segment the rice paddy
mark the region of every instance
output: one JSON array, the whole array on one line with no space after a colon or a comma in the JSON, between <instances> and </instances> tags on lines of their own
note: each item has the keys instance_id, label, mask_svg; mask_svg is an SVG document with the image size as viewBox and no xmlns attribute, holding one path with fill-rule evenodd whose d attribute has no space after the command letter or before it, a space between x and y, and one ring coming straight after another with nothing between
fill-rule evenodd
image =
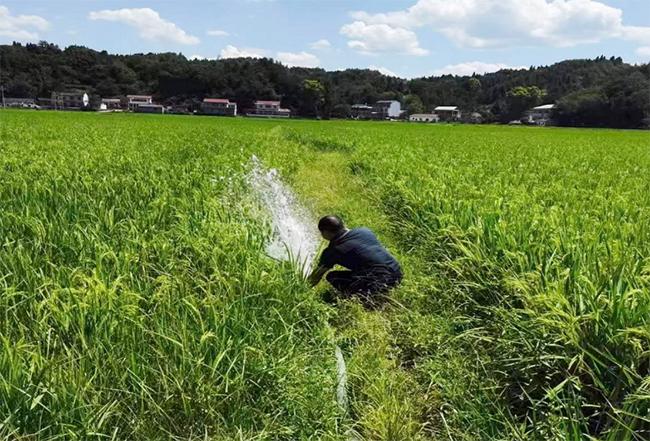
<instances>
[{"instance_id":1,"label":"rice paddy","mask_svg":"<svg viewBox=\"0 0 650 441\"><path fill-rule=\"evenodd\" d=\"M367 440L635 440L648 439L650 427L650 140L649 132L334 121L283 121L171 116L3 111L0 115L0 435L4 439L346 440L351 434ZM353 300L327 305L328 287L309 288L296 261L270 258L267 249L277 235L264 204L249 183L254 155L265 168L273 168L311 218L334 211L351 225L372 227L403 264L406 279L383 309L367 310ZM347 412L337 403L337 346L347 362Z\"/></svg>"}]
</instances>

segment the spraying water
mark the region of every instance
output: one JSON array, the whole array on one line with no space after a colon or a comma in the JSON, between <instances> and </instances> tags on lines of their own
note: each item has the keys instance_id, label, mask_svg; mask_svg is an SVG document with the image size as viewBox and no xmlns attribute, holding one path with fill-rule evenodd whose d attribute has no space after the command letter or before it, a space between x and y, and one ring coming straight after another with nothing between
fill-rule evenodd
<instances>
[{"instance_id":1,"label":"spraying water","mask_svg":"<svg viewBox=\"0 0 650 441\"><path fill-rule=\"evenodd\" d=\"M317 224L312 221L306 211L300 206L289 187L284 184L279 178L277 170L273 169L268 170L264 168L257 157L251 157L252 167L248 177L251 186L257 194L270 215L274 234L268 244L266 250L270 257L280 260L289 260L295 263L306 276L310 272L319 244L319 239L313 226ZM337 402L345 414L348 410L347 383L347 374L345 362L340 347L336 346L335 353L337 372L337 385L336 390Z\"/></svg>"},{"instance_id":2,"label":"spraying water","mask_svg":"<svg viewBox=\"0 0 650 441\"><path fill-rule=\"evenodd\" d=\"M297 202L291 190L280 180L276 169L265 170L257 157L253 156L251 160L253 164L249 177L249 182L259 197L271 216L273 235L271 240L267 245L267 253L272 257L279 260L289 260L295 263L305 275L309 273L319 245L319 239L313 227L315 223L309 217L306 212Z\"/></svg>"}]
</instances>

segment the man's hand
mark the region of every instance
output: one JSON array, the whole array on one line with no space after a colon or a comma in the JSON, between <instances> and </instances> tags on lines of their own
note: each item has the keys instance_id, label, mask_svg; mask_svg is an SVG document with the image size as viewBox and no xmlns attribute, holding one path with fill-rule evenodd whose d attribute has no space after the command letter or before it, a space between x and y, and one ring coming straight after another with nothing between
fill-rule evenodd
<instances>
[{"instance_id":1,"label":"man's hand","mask_svg":"<svg viewBox=\"0 0 650 441\"><path fill-rule=\"evenodd\" d=\"M317 285L325 274L326 274L328 270L329 269L323 266L319 266L308 276L307 280L308 282L312 287Z\"/></svg>"}]
</instances>

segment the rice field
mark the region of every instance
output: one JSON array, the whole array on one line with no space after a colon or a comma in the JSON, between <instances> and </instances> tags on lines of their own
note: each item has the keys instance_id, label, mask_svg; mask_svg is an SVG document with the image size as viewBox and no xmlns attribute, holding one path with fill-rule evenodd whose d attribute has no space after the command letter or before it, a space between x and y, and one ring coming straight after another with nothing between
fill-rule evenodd
<instances>
[{"instance_id":1,"label":"rice field","mask_svg":"<svg viewBox=\"0 0 650 441\"><path fill-rule=\"evenodd\" d=\"M153 440L347 440L351 437L370 440L643 440L650 434L650 132L332 121L283 121L172 116L2 111L0 119L0 439ZM267 256L274 226L249 181L253 156L277 174L312 218L334 211L352 225L371 226L402 263L406 279L387 306L371 312L352 300L332 306L321 300L329 291L325 284L311 290L296 265ZM337 345L347 362L348 412L337 403Z\"/></svg>"}]
</instances>

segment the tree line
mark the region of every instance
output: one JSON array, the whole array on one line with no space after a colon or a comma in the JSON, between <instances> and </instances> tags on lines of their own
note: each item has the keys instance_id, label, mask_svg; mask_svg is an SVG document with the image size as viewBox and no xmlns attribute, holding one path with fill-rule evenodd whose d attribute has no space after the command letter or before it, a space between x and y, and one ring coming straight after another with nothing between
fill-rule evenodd
<instances>
[{"instance_id":1,"label":"tree line","mask_svg":"<svg viewBox=\"0 0 650 441\"><path fill-rule=\"evenodd\" d=\"M152 94L160 103L196 109L203 97L222 97L237 102L240 108L249 108L256 99L278 99L296 115L307 117L349 117L351 104L370 103L383 99L399 99L409 114L428 112L437 105L457 105L465 112L479 112L487 122L507 122L517 118L528 108L545 103L557 103L553 117L559 125L593 127L650 128L650 64L632 65L623 62L620 57L568 60L551 65L518 70L505 70L481 75L463 76L448 75L406 79L384 75L375 70L355 69L328 71L318 68L287 67L269 58L249 58L206 60L193 60L176 53L118 55L74 45L63 49L52 43L41 42L36 44L22 44L0 45L0 81L7 97L49 97L52 91L84 89L94 97L112 97L130 94Z\"/></svg>"}]
</instances>

